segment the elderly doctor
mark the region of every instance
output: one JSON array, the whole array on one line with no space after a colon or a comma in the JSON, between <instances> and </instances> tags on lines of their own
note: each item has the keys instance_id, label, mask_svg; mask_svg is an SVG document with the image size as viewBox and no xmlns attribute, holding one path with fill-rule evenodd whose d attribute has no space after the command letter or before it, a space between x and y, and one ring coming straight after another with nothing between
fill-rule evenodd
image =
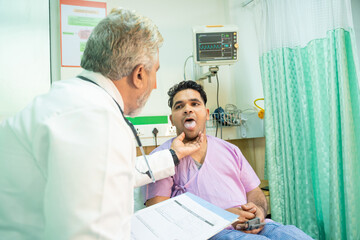
<instances>
[{"instance_id":1,"label":"elderly doctor","mask_svg":"<svg viewBox=\"0 0 360 240\"><path fill-rule=\"evenodd\" d=\"M129 123L122 114L133 116L142 108L155 85L157 71L159 67L158 49L162 42L162 38L156 26L148 19L126 10L115 10L99 23L90 36L80 65L85 69L77 78L56 82L48 93L38 97L19 114L1 123L0 128L0 239L19 240L27 239L31 240L84 239L130 239L130 219L133 212L133 187L151 182L151 175L143 158L136 159L134 136ZM184 134L179 136L172 146L172 150L164 150L147 158L156 180L174 175L174 167L181 158L198 150L204 136L200 133L197 140L189 144L183 144Z\"/></svg>"}]
</instances>

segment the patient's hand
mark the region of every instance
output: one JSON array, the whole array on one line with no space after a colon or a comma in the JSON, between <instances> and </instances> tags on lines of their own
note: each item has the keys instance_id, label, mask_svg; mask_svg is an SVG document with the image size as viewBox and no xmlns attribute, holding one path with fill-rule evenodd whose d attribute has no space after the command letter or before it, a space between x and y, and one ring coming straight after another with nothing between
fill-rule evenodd
<instances>
[{"instance_id":1,"label":"patient's hand","mask_svg":"<svg viewBox=\"0 0 360 240\"><path fill-rule=\"evenodd\" d=\"M170 199L170 197L160 196L154 196L156 197L147 200L145 204L146 206L147 207L148 207L155 204L159 203L166 200Z\"/></svg>"},{"instance_id":2,"label":"patient's hand","mask_svg":"<svg viewBox=\"0 0 360 240\"><path fill-rule=\"evenodd\" d=\"M239 220L232 224L233 228L236 229L237 225L241 223L244 223L249 220L255 218L255 211L246 211L244 210L240 207L235 207L233 208L225 209L228 211L237 215L239 215L238 219Z\"/></svg>"},{"instance_id":3,"label":"patient's hand","mask_svg":"<svg viewBox=\"0 0 360 240\"><path fill-rule=\"evenodd\" d=\"M246 231L240 229L243 227L243 223L247 221L256 217L259 217L260 221L264 222L265 217L262 209L250 201L249 203L245 204L240 207L231 208L227 209L226 210L240 216L238 218L239 220L231 225L235 228L234 229L243 231L245 233L257 234L258 233L263 229L263 226L259 227L261 228Z\"/></svg>"},{"instance_id":4,"label":"patient's hand","mask_svg":"<svg viewBox=\"0 0 360 240\"><path fill-rule=\"evenodd\" d=\"M265 218L264 211L263 209L252 202L248 202L247 204L241 205L241 208L245 211L250 212L256 215L254 216L257 217L260 219L260 222L264 222ZM262 226L257 229L255 229L247 231L242 231L246 233L256 234L260 232L263 228L265 226Z\"/></svg>"}]
</instances>

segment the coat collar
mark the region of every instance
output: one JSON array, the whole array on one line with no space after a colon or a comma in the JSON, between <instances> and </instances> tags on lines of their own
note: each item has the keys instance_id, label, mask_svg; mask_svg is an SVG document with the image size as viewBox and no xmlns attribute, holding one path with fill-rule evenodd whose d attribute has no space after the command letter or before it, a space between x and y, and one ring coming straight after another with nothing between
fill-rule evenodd
<instances>
[{"instance_id":1,"label":"coat collar","mask_svg":"<svg viewBox=\"0 0 360 240\"><path fill-rule=\"evenodd\" d=\"M101 74L101 73L89 71L87 70L83 70L79 75L87 78L95 82L104 89L107 93L111 95L120 106L123 110L124 108L124 103L122 97L120 93L113 82L113 81L106 77Z\"/></svg>"}]
</instances>

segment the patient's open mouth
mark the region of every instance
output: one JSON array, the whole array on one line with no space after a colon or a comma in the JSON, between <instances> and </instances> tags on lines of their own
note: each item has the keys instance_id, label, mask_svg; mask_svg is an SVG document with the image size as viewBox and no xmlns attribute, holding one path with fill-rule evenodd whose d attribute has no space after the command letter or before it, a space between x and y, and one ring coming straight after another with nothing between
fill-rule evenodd
<instances>
[{"instance_id":1,"label":"patient's open mouth","mask_svg":"<svg viewBox=\"0 0 360 240\"><path fill-rule=\"evenodd\" d=\"M184 127L189 130L193 130L196 126L196 121L192 118L188 118L186 119L185 119L184 123Z\"/></svg>"}]
</instances>

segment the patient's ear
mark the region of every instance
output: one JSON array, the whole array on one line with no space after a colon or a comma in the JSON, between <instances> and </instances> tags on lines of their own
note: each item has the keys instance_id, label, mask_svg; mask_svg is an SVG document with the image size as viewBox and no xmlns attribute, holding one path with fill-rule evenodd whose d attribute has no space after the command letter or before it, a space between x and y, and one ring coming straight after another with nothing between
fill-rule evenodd
<instances>
[{"instance_id":1,"label":"patient's ear","mask_svg":"<svg viewBox=\"0 0 360 240\"><path fill-rule=\"evenodd\" d=\"M207 113L206 120L210 120L209 113L209 109L206 109L206 113L207 111L206 115Z\"/></svg>"},{"instance_id":2,"label":"patient's ear","mask_svg":"<svg viewBox=\"0 0 360 240\"><path fill-rule=\"evenodd\" d=\"M131 74L131 80L134 86L139 89L143 88L146 85L144 85L147 79L147 74L145 70L145 68L143 64L138 64L134 69Z\"/></svg>"},{"instance_id":3,"label":"patient's ear","mask_svg":"<svg viewBox=\"0 0 360 240\"><path fill-rule=\"evenodd\" d=\"M170 115L169 118L171 122L172 125L174 126L172 118L172 115Z\"/></svg>"}]
</instances>

